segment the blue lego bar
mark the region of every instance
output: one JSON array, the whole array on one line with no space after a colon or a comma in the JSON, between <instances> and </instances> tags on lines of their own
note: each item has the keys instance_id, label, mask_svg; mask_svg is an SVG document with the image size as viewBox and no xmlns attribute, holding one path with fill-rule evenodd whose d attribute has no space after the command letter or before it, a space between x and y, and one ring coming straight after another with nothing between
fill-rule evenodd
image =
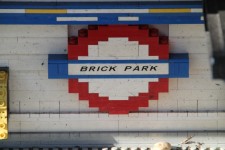
<instances>
[{"instance_id":1,"label":"blue lego bar","mask_svg":"<svg viewBox=\"0 0 225 150\"><path fill-rule=\"evenodd\" d=\"M63 54L49 54L48 68L48 77L51 79L67 79L88 78L185 78L189 77L189 61L188 54L170 54L170 56L169 60L69 60L67 59L67 55ZM69 68L68 66L72 64L73 65L80 65L78 64L89 66L87 65L94 64L100 65L109 64L117 64L121 65L128 64L139 66L136 64L145 64L149 66L150 63L152 65L157 64L159 68L161 64L164 64L164 68L168 63L168 69L167 67L168 73L164 73L167 71L162 71L158 73L148 74L137 73L131 74L130 73L126 74L126 72L109 73L101 74L98 73L99 70L91 70L92 73L89 74L83 74L79 72L80 69L77 70L77 75L75 70L75 74L69 74ZM153 66L151 66L153 71L156 70ZM141 71L136 68L135 72L137 72Z\"/></svg>"}]
</instances>

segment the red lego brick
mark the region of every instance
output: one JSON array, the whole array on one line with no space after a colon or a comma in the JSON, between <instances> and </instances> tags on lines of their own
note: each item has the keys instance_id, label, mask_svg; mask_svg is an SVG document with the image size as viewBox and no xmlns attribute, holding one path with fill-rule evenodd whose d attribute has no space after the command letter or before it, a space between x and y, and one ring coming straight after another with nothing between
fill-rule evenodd
<instances>
[{"instance_id":1,"label":"red lego brick","mask_svg":"<svg viewBox=\"0 0 225 150\"><path fill-rule=\"evenodd\" d=\"M152 37L158 37L159 36L159 32L158 29L154 28L151 28L149 31L149 36Z\"/></svg>"},{"instance_id":2,"label":"red lego brick","mask_svg":"<svg viewBox=\"0 0 225 150\"><path fill-rule=\"evenodd\" d=\"M69 79L68 82L68 89L69 93L75 93L79 92L78 87L79 87L78 84L78 80L76 79Z\"/></svg>"},{"instance_id":3,"label":"red lego brick","mask_svg":"<svg viewBox=\"0 0 225 150\"><path fill-rule=\"evenodd\" d=\"M88 45L69 45L68 48L68 60L77 60L78 58L78 56L88 56Z\"/></svg>"},{"instance_id":4,"label":"red lego brick","mask_svg":"<svg viewBox=\"0 0 225 150\"><path fill-rule=\"evenodd\" d=\"M165 78L161 78L159 79L160 81L160 86L158 88L160 93L161 92L169 92L169 79Z\"/></svg>"},{"instance_id":5,"label":"red lego brick","mask_svg":"<svg viewBox=\"0 0 225 150\"><path fill-rule=\"evenodd\" d=\"M88 25L88 30L98 30L98 25Z\"/></svg>"},{"instance_id":6,"label":"red lego brick","mask_svg":"<svg viewBox=\"0 0 225 150\"><path fill-rule=\"evenodd\" d=\"M78 37L88 37L88 30L86 29L82 29L78 30Z\"/></svg>"},{"instance_id":7,"label":"red lego brick","mask_svg":"<svg viewBox=\"0 0 225 150\"><path fill-rule=\"evenodd\" d=\"M68 45L74 45L78 44L78 42L77 37L73 36L71 37L69 37L68 40Z\"/></svg>"},{"instance_id":8,"label":"red lego brick","mask_svg":"<svg viewBox=\"0 0 225 150\"><path fill-rule=\"evenodd\" d=\"M139 25L139 29L142 30L149 30L149 26L147 25Z\"/></svg>"}]
</instances>

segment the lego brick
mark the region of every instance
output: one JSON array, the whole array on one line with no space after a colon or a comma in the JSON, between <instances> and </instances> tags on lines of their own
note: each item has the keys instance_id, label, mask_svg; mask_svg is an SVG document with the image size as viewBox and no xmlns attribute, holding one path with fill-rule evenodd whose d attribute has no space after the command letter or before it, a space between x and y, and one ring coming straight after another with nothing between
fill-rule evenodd
<instances>
[{"instance_id":1,"label":"lego brick","mask_svg":"<svg viewBox=\"0 0 225 150\"><path fill-rule=\"evenodd\" d=\"M197 101L192 100L194 101L180 100L178 100L178 111L182 110L187 111L197 111Z\"/></svg>"},{"instance_id":2,"label":"lego brick","mask_svg":"<svg viewBox=\"0 0 225 150\"><path fill-rule=\"evenodd\" d=\"M32 38L37 37L44 38L53 37L58 38L63 37L61 38L67 37L67 26L61 25L56 26L52 25L51 25L46 28L46 26L45 25L33 26L28 25L18 26L8 25L7 29L5 26L0 26L1 33L0 37L4 37L3 38L8 37L12 38L15 37L23 37Z\"/></svg>"},{"instance_id":3,"label":"lego brick","mask_svg":"<svg viewBox=\"0 0 225 150\"><path fill-rule=\"evenodd\" d=\"M58 64L58 73L60 77L64 77L67 78L68 76L68 65L66 64Z\"/></svg>"},{"instance_id":4,"label":"lego brick","mask_svg":"<svg viewBox=\"0 0 225 150\"><path fill-rule=\"evenodd\" d=\"M138 56L148 56L148 52L149 46L147 45L139 45L138 51L139 50Z\"/></svg>"},{"instance_id":5,"label":"lego brick","mask_svg":"<svg viewBox=\"0 0 225 150\"><path fill-rule=\"evenodd\" d=\"M65 51L64 51L67 45L67 38L65 37L54 37L54 33L53 36L45 37L31 37L33 38L25 37L16 37L12 38L10 37L0 38L1 49L0 54L8 54L9 50L11 53L12 54L36 54L44 54L46 55L53 52L54 49L54 53L65 53ZM29 31L30 30L26 31L29 32ZM14 31L13 27L12 28Z\"/></svg>"},{"instance_id":6,"label":"lego brick","mask_svg":"<svg viewBox=\"0 0 225 150\"><path fill-rule=\"evenodd\" d=\"M199 54L204 54L207 52L205 51L207 48L207 42L206 38L201 37L197 37L196 36L192 37L183 37L182 39L178 37L170 37L170 48L172 53L180 53L182 49L182 52L186 52L186 53L198 55ZM205 34L204 30L203 33L201 34ZM196 50L197 49L199 50Z\"/></svg>"},{"instance_id":7,"label":"lego brick","mask_svg":"<svg viewBox=\"0 0 225 150\"><path fill-rule=\"evenodd\" d=\"M56 64L48 64L48 78L58 78L59 74L58 73L58 65Z\"/></svg>"},{"instance_id":8,"label":"lego brick","mask_svg":"<svg viewBox=\"0 0 225 150\"><path fill-rule=\"evenodd\" d=\"M113 56L118 57L129 56L127 57L132 56L138 56L138 43L136 42L126 42L122 45L123 44L117 44L110 41L106 42L103 42L99 43L98 47L99 49L99 54L100 58L102 55L103 57L106 56ZM127 50L129 51L125 51L125 49ZM115 52L116 49L116 54Z\"/></svg>"},{"instance_id":9,"label":"lego brick","mask_svg":"<svg viewBox=\"0 0 225 150\"><path fill-rule=\"evenodd\" d=\"M49 54L48 57L48 63L52 63L50 64L55 63L67 63L67 55L63 54Z\"/></svg>"},{"instance_id":10,"label":"lego brick","mask_svg":"<svg viewBox=\"0 0 225 150\"><path fill-rule=\"evenodd\" d=\"M39 112L40 111L39 106L40 102L38 101L31 101L33 102L27 101L21 101L20 104L20 112L28 112L32 113Z\"/></svg>"},{"instance_id":11,"label":"lego brick","mask_svg":"<svg viewBox=\"0 0 225 150\"><path fill-rule=\"evenodd\" d=\"M169 33L170 37L205 37L204 26L200 25L192 24L183 25L175 24L170 24L169 27ZM194 28L196 29L194 30L189 30L193 28Z\"/></svg>"},{"instance_id":12,"label":"lego brick","mask_svg":"<svg viewBox=\"0 0 225 150\"><path fill-rule=\"evenodd\" d=\"M9 110L8 105L8 79L9 77L8 72L8 68L6 67L1 67L0 70L0 140L7 139L8 137L8 108Z\"/></svg>"},{"instance_id":13,"label":"lego brick","mask_svg":"<svg viewBox=\"0 0 225 150\"><path fill-rule=\"evenodd\" d=\"M97 45L88 45L88 56L92 56L97 57L99 56L99 52L98 47Z\"/></svg>"},{"instance_id":14,"label":"lego brick","mask_svg":"<svg viewBox=\"0 0 225 150\"><path fill-rule=\"evenodd\" d=\"M185 78L189 77L189 63L179 63L179 73L180 77L187 77Z\"/></svg>"},{"instance_id":15,"label":"lego brick","mask_svg":"<svg viewBox=\"0 0 225 150\"><path fill-rule=\"evenodd\" d=\"M59 111L59 102L55 101L57 102L55 102L41 101L40 104L40 112L50 113L51 112L58 113Z\"/></svg>"}]
</instances>

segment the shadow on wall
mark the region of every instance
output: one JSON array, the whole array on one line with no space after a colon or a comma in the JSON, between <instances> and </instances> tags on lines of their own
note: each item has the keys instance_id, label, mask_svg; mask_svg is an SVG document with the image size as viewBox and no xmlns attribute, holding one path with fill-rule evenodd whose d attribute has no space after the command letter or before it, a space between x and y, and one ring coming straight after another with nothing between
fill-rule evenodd
<instances>
[{"instance_id":1,"label":"shadow on wall","mask_svg":"<svg viewBox=\"0 0 225 150\"><path fill-rule=\"evenodd\" d=\"M28 147L45 148L74 148L84 147L97 148L103 147L107 148L108 147L112 147L117 144L112 134L104 134L98 133L100 134L92 133L71 133L67 132L69 133L10 133L9 136L8 140L6 140L0 141L0 148L4 147L7 148L24 148Z\"/></svg>"}]
</instances>

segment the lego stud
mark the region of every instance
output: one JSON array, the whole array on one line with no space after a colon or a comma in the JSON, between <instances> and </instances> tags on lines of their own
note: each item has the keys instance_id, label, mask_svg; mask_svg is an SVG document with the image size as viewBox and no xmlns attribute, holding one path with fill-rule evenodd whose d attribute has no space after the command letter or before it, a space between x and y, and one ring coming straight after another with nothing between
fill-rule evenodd
<instances>
[{"instance_id":1,"label":"lego stud","mask_svg":"<svg viewBox=\"0 0 225 150\"><path fill-rule=\"evenodd\" d=\"M0 89L0 98L3 98L5 96L6 92L5 93L4 89Z\"/></svg>"},{"instance_id":2,"label":"lego stud","mask_svg":"<svg viewBox=\"0 0 225 150\"><path fill-rule=\"evenodd\" d=\"M161 36L159 39L159 43L162 44L168 44L169 41L167 36Z\"/></svg>"},{"instance_id":3,"label":"lego stud","mask_svg":"<svg viewBox=\"0 0 225 150\"><path fill-rule=\"evenodd\" d=\"M69 37L68 40L68 44L70 45L74 45L78 44L78 40L77 37L73 36L71 37Z\"/></svg>"},{"instance_id":4,"label":"lego stud","mask_svg":"<svg viewBox=\"0 0 225 150\"><path fill-rule=\"evenodd\" d=\"M98 28L98 26L96 25L88 25L88 30L97 30Z\"/></svg>"},{"instance_id":5,"label":"lego stud","mask_svg":"<svg viewBox=\"0 0 225 150\"><path fill-rule=\"evenodd\" d=\"M87 37L88 35L88 30L86 29L80 29L78 32L78 36L81 37Z\"/></svg>"},{"instance_id":6,"label":"lego stud","mask_svg":"<svg viewBox=\"0 0 225 150\"><path fill-rule=\"evenodd\" d=\"M159 32L158 29L153 28L149 30L149 36L152 37L158 37L159 36Z\"/></svg>"},{"instance_id":7,"label":"lego stud","mask_svg":"<svg viewBox=\"0 0 225 150\"><path fill-rule=\"evenodd\" d=\"M5 105L5 103L1 101L0 102L0 107L4 107Z\"/></svg>"},{"instance_id":8,"label":"lego stud","mask_svg":"<svg viewBox=\"0 0 225 150\"><path fill-rule=\"evenodd\" d=\"M6 125L3 123L0 124L0 129L3 128L1 129L5 129Z\"/></svg>"},{"instance_id":9,"label":"lego stud","mask_svg":"<svg viewBox=\"0 0 225 150\"><path fill-rule=\"evenodd\" d=\"M5 139L6 138L6 134L5 133L1 133L0 135L0 139Z\"/></svg>"},{"instance_id":10,"label":"lego stud","mask_svg":"<svg viewBox=\"0 0 225 150\"><path fill-rule=\"evenodd\" d=\"M139 29L142 30L150 29L149 28L149 26L147 25L139 25Z\"/></svg>"},{"instance_id":11,"label":"lego stud","mask_svg":"<svg viewBox=\"0 0 225 150\"><path fill-rule=\"evenodd\" d=\"M4 71L0 71L0 80L4 80L6 77L6 73Z\"/></svg>"}]
</instances>

